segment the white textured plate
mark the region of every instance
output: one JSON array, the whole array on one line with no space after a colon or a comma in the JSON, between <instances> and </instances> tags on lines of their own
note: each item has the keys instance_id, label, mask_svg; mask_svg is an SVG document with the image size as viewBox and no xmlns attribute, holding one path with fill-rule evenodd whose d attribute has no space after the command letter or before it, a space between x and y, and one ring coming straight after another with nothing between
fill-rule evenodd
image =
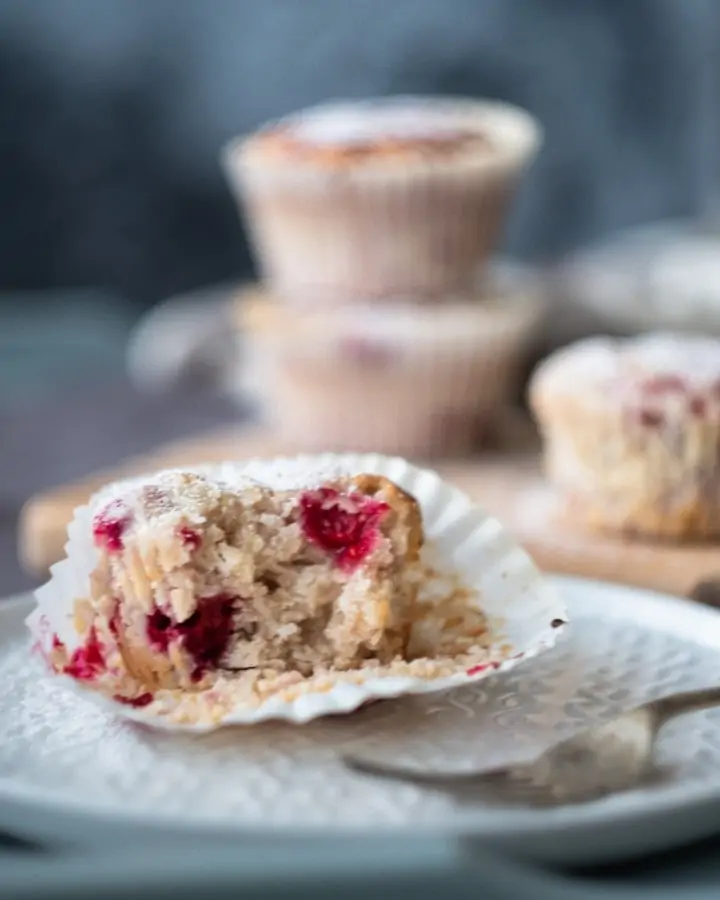
<instances>
[{"instance_id":1,"label":"white textured plate","mask_svg":"<svg viewBox=\"0 0 720 900\"><path fill-rule=\"evenodd\" d=\"M199 737L154 732L99 712L95 705L66 691L58 681L44 678L40 661L28 655L28 639L22 624L29 602L0 605L0 824L45 836L76 836L88 841L109 841L123 830L144 841L151 834L178 842L212 835L214 840L287 830L313 834L368 829L406 835L420 832L476 838L522 854L568 862L616 858L666 847L716 831L720 823L720 710L698 713L666 728L659 755L676 772L668 783L585 805L545 811L454 805L450 799L426 790L365 779L344 770L335 758L345 750L458 768L529 756L569 732L600 722L620 709L666 693L720 682L720 613L685 601L634 589L572 579L554 579L569 607L574 626L535 663L446 694L408 697L375 705L350 716L321 719L303 726L270 722Z\"/></svg>"},{"instance_id":2,"label":"white textured plate","mask_svg":"<svg viewBox=\"0 0 720 900\"><path fill-rule=\"evenodd\" d=\"M328 690L328 675L318 687L290 699L277 695L257 706L237 706L218 722L205 721L179 722L156 715L153 707L138 709L116 703L94 692L93 701L127 718L174 731L204 733L227 725L248 724L274 719L303 723L325 715L351 712L371 700L441 691L484 679L495 669L508 670L552 646L568 615L558 596L527 555L496 520L433 471L416 468L402 458L375 455L331 454L196 467L198 471L230 484L250 475L272 488L306 487L340 474L376 473L387 477L416 498L422 509L428 563L442 573L457 573L462 585L473 590L473 598L488 619L492 640L492 654L467 667L459 663L432 680L402 673L384 672L354 683L339 673ZM98 560L91 536L92 509L85 505L77 510L69 527L68 557L51 568L51 580L35 593L40 612L49 620L53 628L38 628L39 616L33 615L33 629L49 651L54 631L72 648L80 641L72 626L72 604L87 593L90 573ZM113 496L145 477L110 486L102 495ZM84 691L68 678L61 679L65 685ZM175 711L171 702L167 703L168 712Z\"/></svg>"}]
</instances>

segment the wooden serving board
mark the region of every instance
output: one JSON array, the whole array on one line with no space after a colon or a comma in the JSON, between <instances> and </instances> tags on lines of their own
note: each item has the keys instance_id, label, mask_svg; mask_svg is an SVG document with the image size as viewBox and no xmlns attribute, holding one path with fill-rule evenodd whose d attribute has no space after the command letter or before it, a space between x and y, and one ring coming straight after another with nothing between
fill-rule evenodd
<instances>
[{"instance_id":1,"label":"wooden serving board","mask_svg":"<svg viewBox=\"0 0 720 900\"><path fill-rule=\"evenodd\" d=\"M540 476L537 451L527 451L526 431L521 438L514 434L515 449L498 456L490 454L468 461L456 461L432 464L444 477L462 489L505 524L544 570L608 580L685 595L690 594L699 584L720 579L720 545L675 546L623 541L581 532L560 522L555 516L552 497ZM165 445L144 456L131 459L114 469L98 472L85 479L31 498L22 511L19 526L19 554L24 567L35 576L44 576L49 566L62 556L66 529L74 508L87 501L90 495L107 481L168 467L258 456L280 455L293 451L265 431L231 429Z\"/></svg>"}]
</instances>

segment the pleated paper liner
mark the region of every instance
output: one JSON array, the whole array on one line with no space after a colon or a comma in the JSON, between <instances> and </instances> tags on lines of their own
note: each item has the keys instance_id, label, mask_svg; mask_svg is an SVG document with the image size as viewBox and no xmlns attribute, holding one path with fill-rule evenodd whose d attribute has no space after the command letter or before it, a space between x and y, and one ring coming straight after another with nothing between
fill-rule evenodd
<instances>
[{"instance_id":1,"label":"pleated paper liner","mask_svg":"<svg viewBox=\"0 0 720 900\"><path fill-rule=\"evenodd\" d=\"M478 267L495 251L507 211L523 170L541 144L541 126L529 113L507 104L463 98L395 98L307 109L229 144L223 152L223 165L231 187L245 214L265 281L288 304L324 303L330 307L365 296L381 304L394 293L425 294L432 303L445 292L466 289L474 284ZM396 161L381 154L368 161L329 165L304 152L289 154L281 159L266 149L268 131L319 115L339 118L339 146L344 148L342 123L349 115L366 119L371 126L378 110L389 105L402 110L411 105L421 122L428 113L449 118L459 130L469 130L485 138L474 149L444 155L415 153Z\"/></svg>"},{"instance_id":2,"label":"pleated paper liner","mask_svg":"<svg viewBox=\"0 0 720 900\"><path fill-rule=\"evenodd\" d=\"M427 541L425 562L430 575L421 595L423 612L415 624L411 644L423 648L424 658L344 672L327 671L305 679L286 672L260 690L244 690L237 680L227 681L227 687L192 693L160 690L151 704L140 709L116 702L63 676L70 687L123 717L170 731L208 732L229 725L246 725L274 718L300 724L325 715L348 713L373 700L440 691L478 681L521 664L531 666L533 657L552 646L567 617L563 604L531 560L497 521L432 471L414 467L402 459L375 455L330 455L232 463L193 469L228 484L247 475L274 488L307 485L309 475L372 473L385 476L419 500ZM52 567L50 581L36 592L37 608L27 622L46 652L50 651L54 633L71 649L81 643L72 623L74 601L88 595L89 578L98 557L92 541L92 513L90 505L78 508L69 528L66 559Z\"/></svg>"}]
</instances>

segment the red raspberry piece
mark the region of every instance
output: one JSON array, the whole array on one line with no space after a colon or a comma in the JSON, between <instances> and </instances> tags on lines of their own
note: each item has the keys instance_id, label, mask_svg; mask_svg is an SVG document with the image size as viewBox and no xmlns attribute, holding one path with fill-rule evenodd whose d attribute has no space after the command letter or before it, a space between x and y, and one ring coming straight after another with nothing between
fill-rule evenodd
<instances>
[{"instance_id":1,"label":"red raspberry piece","mask_svg":"<svg viewBox=\"0 0 720 900\"><path fill-rule=\"evenodd\" d=\"M178 535L183 545L188 546L192 552L193 551L199 548L202 542L202 536L196 531L187 526L181 526L178 530Z\"/></svg>"},{"instance_id":2,"label":"red raspberry piece","mask_svg":"<svg viewBox=\"0 0 720 900\"><path fill-rule=\"evenodd\" d=\"M79 680L92 681L105 671L105 662L103 650L103 646L98 637L94 625L90 630L86 643L75 650L72 655L70 661L64 668L64 673Z\"/></svg>"},{"instance_id":3,"label":"red raspberry piece","mask_svg":"<svg viewBox=\"0 0 720 900\"><path fill-rule=\"evenodd\" d=\"M646 394L655 395L676 392L685 392L688 386L686 381L680 375L674 374L657 374L649 378L644 382L643 389Z\"/></svg>"},{"instance_id":4,"label":"red raspberry piece","mask_svg":"<svg viewBox=\"0 0 720 900\"><path fill-rule=\"evenodd\" d=\"M119 638L122 624L120 610L120 604L118 600L115 600L115 607L113 613L108 622L109 630L115 639Z\"/></svg>"},{"instance_id":5,"label":"red raspberry piece","mask_svg":"<svg viewBox=\"0 0 720 900\"><path fill-rule=\"evenodd\" d=\"M233 630L233 609L239 598L224 594L200 599L194 613L184 622L178 623L159 609L154 610L146 619L146 631L149 642L158 651L166 653L171 643L177 641L191 657L194 663L192 678L198 682L208 670L216 669L227 649Z\"/></svg>"},{"instance_id":6,"label":"red raspberry piece","mask_svg":"<svg viewBox=\"0 0 720 900\"><path fill-rule=\"evenodd\" d=\"M146 706L153 702L154 698L153 693L145 693L133 698L123 697L119 695L116 695L112 698L117 702L136 708L141 708Z\"/></svg>"},{"instance_id":7,"label":"red raspberry piece","mask_svg":"<svg viewBox=\"0 0 720 900\"><path fill-rule=\"evenodd\" d=\"M147 617L146 624L146 633L149 641L152 647L162 652L166 652L170 643L175 638L175 627L172 619L160 610L156 609Z\"/></svg>"},{"instance_id":8,"label":"red raspberry piece","mask_svg":"<svg viewBox=\"0 0 720 900\"><path fill-rule=\"evenodd\" d=\"M707 402L704 397L697 395L690 398L689 405L689 409L692 415L700 419L704 418L707 410Z\"/></svg>"},{"instance_id":9,"label":"red raspberry piece","mask_svg":"<svg viewBox=\"0 0 720 900\"><path fill-rule=\"evenodd\" d=\"M363 366L374 367L387 365L392 361L394 354L392 350L383 344L366 337L351 336L340 339L340 351L342 356L352 360Z\"/></svg>"},{"instance_id":10,"label":"red raspberry piece","mask_svg":"<svg viewBox=\"0 0 720 900\"><path fill-rule=\"evenodd\" d=\"M213 597L205 598L198 602L198 607L190 618L177 626L183 647L195 661L195 667L192 678L198 682L207 671L217 668L228 646L233 628L233 608L237 598L221 594Z\"/></svg>"},{"instance_id":11,"label":"red raspberry piece","mask_svg":"<svg viewBox=\"0 0 720 900\"><path fill-rule=\"evenodd\" d=\"M468 669L465 673L469 676L472 676L476 674L479 674L489 669L494 670L498 669L501 663L497 662L489 662L487 663L482 663Z\"/></svg>"},{"instance_id":12,"label":"red raspberry piece","mask_svg":"<svg viewBox=\"0 0 720 900\"><path fill-rule=\"evenodd\" d=\"M123 536L131 522L131 514L122 501L114 501L95 515L93 522L93 534L96 545L105 549L109 552L120 552L124 547Z\"/></svg>"},{"instance_id":13,"label":"red raspberry piece","mask_svg":"<svg viewBox=\"0 0 720 900\"><path fill-rule=\"evenodd\" d=\"M361 564L377 545L380 538L379 523L390 508L388 504L358 493L343 494L333 488L322 488L304 493L300 499L301 514L300 519L302 530L309 541L329 553L340 567L351 570Z\"/></svg>"},{"instance_id":14,"label":"red raspberry piece","mask_svg":"<svg viewBox=\"0 0 720 900\"><path fill-rule=\"evenodd\" d=\"M655 429L659 428L663 425L665 420L663 414L659 411L645 408L640 410L639 415L639 421L642 426L649 429Z\"/></svg>"}]
</instances>

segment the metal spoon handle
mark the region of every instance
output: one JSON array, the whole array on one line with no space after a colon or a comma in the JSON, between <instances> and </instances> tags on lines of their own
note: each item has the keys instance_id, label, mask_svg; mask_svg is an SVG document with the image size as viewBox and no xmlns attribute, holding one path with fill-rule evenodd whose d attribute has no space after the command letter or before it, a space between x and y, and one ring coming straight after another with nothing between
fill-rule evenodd
<instances>
[{"instance_id":1,"label":"metal spoon handle","mask_svg":"<svg viewBox=\"0 0 720 900\"><path fill-rule=\"evenodd\" d=\"M655 715L658 727L673 718L695 711L720 706L720 687L716 687L679 693L655 700L647 704L647 708Z\"/></svg>"},{"instance_id":2,"label":"metal spoon handle","mask_svg":"<svg viewBox=\"0 0 720 900\"><path fill-rule=\"evenodd\" d=\"M454 786L459 787L471 785L477 780L478 776L487 777L507 772L506 768L488 770L464 772L426 772L345 755L343 759L344 764L357 773L394 780L398 780L420 785L440 787Z\"/></svg>"}]
</instances>

